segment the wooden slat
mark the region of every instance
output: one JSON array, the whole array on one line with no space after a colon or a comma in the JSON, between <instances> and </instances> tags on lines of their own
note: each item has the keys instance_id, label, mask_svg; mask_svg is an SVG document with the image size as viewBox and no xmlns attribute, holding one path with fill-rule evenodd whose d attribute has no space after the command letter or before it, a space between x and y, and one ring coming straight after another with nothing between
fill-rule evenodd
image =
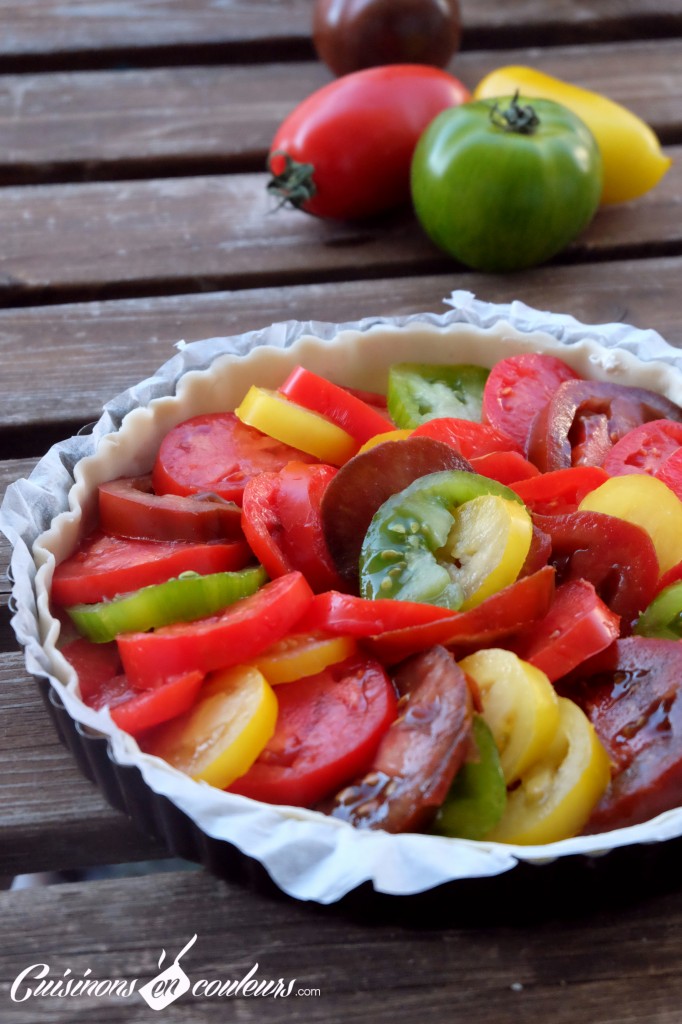
<instances>
[{"instance_id":1,"label":"wooden slat","mask_svg":"<svg viewBox=\"0 0 682 1024\"><path fill-rule=\"evenodd\" d=\"M465 288L487 301L506 302L519 299L534 307L572 314L587 323L619 321L660 331L671 343L682 346L682 328L676 291L682 272L682 257L665 259L595 263L587 276L581 266L545 266L520 276L447 273L440 275L174 296L84 304L0 310L0 351L3 355L3 400L0 404L0 427L5 428L1 442L6 457L17 456L17 449L31 445L31 454L42 454L56 429L62 436L73 427L97 418L105 401L152 373L173 354L176 341L242 333L288 318L342 322L374 315L400 315L422 311L445 312L443 300L454 288Z\"/></svg>"},{"instance_id":2,"label":"wooden slat","mask_svg":"<svg viewBox=\"0 0 682 1024\"><path fill-rule=\"evenodd\" d=\"M4 240L0 258L0 304L122 297L158 293L248 287L401 274L455 269L455 264L428 241L409 211L359 225L328 222L291 210L276 210L265 190L266 174L247 174L114 183L6 188L0 192L0 235ZM682 189L681 149L669 150L675 161L659 186L636 202L601 209L588 229L560 259L602 259L636 255L674 255L682 248L682 228L678 215L678 197Z\"/></svg>"},{"instance_id":3,"label":"wooden slat","mask_svg":"<svg viewBox=\"0 0 682 1024\"><path fill-rule=\"evenodd\" d=\"M163 69L0 76L0 132L4 142L0 155L0 182L102 178L207 170L260 170L277 127L295 105L332 78L319 62L257 66L183 67ZM530 64L598 91L604 90L647 121L668 141L682 141L682 116L677 98L682 92L682 40L544 50L512 50L504 54L504 64ZM471 88L502 61L499 52L461 52L449 68Z\"/></svg>"},{"instance_id":4,"label":"wooden slat","mask_svg":"<svg viewBox=\"0 0 682 1024\"><path fill-rule=\"evenodd\" d=\"M136 61L166 60L190 53L208 59L229 53L238 45L242 54L250 54L256 58L278 46L283 54L313 52L310 43L312 0L166 0L118 3L102 0L1 0L0 5L0 58L24 70L26 66L62 66L79 62L98 67L115 60ZM672 34L682 23L680 0L587 0L578 6L571 0L515 0L513 7L490 0L462 0L463 46L557 44L580 40L631 39Z\"/></svg>"},{"instance_id":5,"label":"wooden slat","mask_svg":"<svg viewBox=\"0 0 682 1024\"><path fill-rule=\"evenodd\" d=\"M0 845L0 875L65 869L149 859L167 855L162 847L140 834L123 815L110 808L96 787L81 775L68 751L59 742L35 684L26 674L21 653L10 652L0 656L0 820L2 824L2 841Z\"/></svg>"},{"instance_id":6,"label":"wooden slat","mask_svg":"<svg viewBox=\"0 0 682 1024\"><path fill-rule=\"evenodd\" d=\"M682 923L682 893L611 912L596 912L578 919L527 926L458 925L456 900L441 908L443 924L415 921L396 908L391 916L369 919L252 893L201 874L162 874L150 877L102 881L7 893L1 896L4 941L0 959L0 994L5 1024L98 1020L113 1024L144 1024L152 1012L136 991L128 998L78 996L10 1002L9 987L18 974L34 963L49 963L51 978L82 978L89 968L91 978L135 980L137 990L159 973L159 955L165 950L164 969L196 933L196 942L180 962L192 986L199 980L238 981L255 967L254 978L296 980L288 998L194 995L192 989L160 1013L164 1022L215 1021L327 1024L394 1024L438 1024L451 1019L471 1024L576 1024L623 1024L646 1021L657 1024L678 1024L682 979L679 969L679 934ZM297 996L298 989L319 990L317 995Z\"/></svg>"}]
</instances>

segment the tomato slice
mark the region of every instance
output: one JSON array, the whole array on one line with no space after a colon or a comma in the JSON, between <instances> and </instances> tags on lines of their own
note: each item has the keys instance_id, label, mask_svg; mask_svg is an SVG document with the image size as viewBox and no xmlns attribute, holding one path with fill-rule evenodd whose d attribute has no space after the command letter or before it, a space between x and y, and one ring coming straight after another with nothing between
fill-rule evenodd
<instances>
[{"instance_id":1,"label":"tomato slice","mask_svg":"<svg viewBox=\"0 0 682 1024\"><path fill-rule=\"evenodd\" d=\"M585 832L601 832L638 823L680 804L682 797L682 644L676 640L629 637L619 640L589 662L563 690L584 709L609 755L612 766L611 784L589 819Z\"/></svg>"},{"instance_id":2,"label":"tomato slice","mask_svg":"<svg viewBox=\"0 0 682 1024\"><path fill-rule=\"evenodd\" d=\"M274 735L249 771L230 786L230 791L269 803L312 806L354 777L367 769L382 737L397 713L397 700L392 683L379 663L370 658L358 656L328 667L318 674L276 687L279 711Z\"/></svg>"},{"instance_id":3,"label":"tomato slice","mask_svg":"<svg viewBox=\"0 0 682 1024\"><path fill-rule=\"evenodd\" d=\"M489 841L523 845L547 844L579 834L610 783L610 768L608 756L593 727L581 709L568 698L559 698L560 721L557 736L509 794L505 811L500 821L485 837Z\"/></svg>"},{"instance_id":4,"label":"tomato slice","mask_svg":"<svg viewBox=\"0 0 682 1024\"><path fill-rule=\"evenodd\" d=\"M81 697L87 705L91 701L103 685L116 676L122 674L122 667L117 645L113 642L105 644L96 644L81 637L67 643L61 650L61 654L73 667L77 673Z\"/></svg>"},{"instance_id":5,"label":"tomato slice","mask_svg":"<svg viewBox=\"0 0 682 1024\"><path fill-rule=\"evenodd\" d=\"M576 511L584 496L608 480L608 475L602 467L581 466L557 470L510 482L508 486L516 493L532 512L544 515L556 515Z\"/></svg>"},{"instance_id":6,"label":"tomato slice","mask_svg":"<svg viewBox=\"0 0 682 1024\"><path fill-rule=\"evenodd\" d=\"M245 541L217 542L201 544L184 541L170 542L137 540L108 536L98 530L84 539L77 551L55 568L52 584L52 599L60 605L90 604L131 592L150 585L164 582L185 572L195 572L201 575L242 569L253 557Z\"/></svg>"},{"instance_id":7,"label":"tomato slice","mask_svg":"<svg viewBox=\"0 0 682 1024\"><path fill-rule=\"evenodd\" d=\"M117 641L125 673L134 685L144 689L157 685L158 680L195 669L207 672L247 662L288 633L310 604L313 594L302 573L292 572L265 585L254 594L232 605L220 614L196 621L163 627L151 632L126 634L118 637Z\"/></svg>"},{"instance_id":8,"label":"tomato slice","mask_svg":"<svg viewBox=\"0 0 682 1024\"><path fill-rule=\"evenodd\" d=\"M153 689L142 691L134 687L123 673L118 649L115 643L95 644L82 637L63 647L62 653L75 669L78 675L81 698L85 704L98 711L108 706L113 721L123 730L135 736L188 710L194 703L204 680L204 674L195 670L173 677Z\"/></svg>"},{"instance_id":9,"label":"tomato slice","mask_svg":"<svg viewBox=\"0 0 682 1024\"><path fill-rule=\"evenodd\" d=\"M288 399L329 419L353 437L359 445L363 444L373 436L393 429L393 424L386 414L382 415L375 408L360 397L299 365L290 374L278 390Z\"/></svg>"},{"instance_id":10,"label":"tomato slice","mask_svg":"<svg viewBox=\"0 0 682 1024\"><path fill-rule=\"evenodd\" d=\"M252 385L234 412L242 422L258 429L266 435L311 455L324 462L340 466L357 451L358 445L350 434L329 419L288 399L282 393Z\"/></svg>"},{"instance_id":11,"label":"tomato slice","mask_svg":"<svg viewBox=\"0 0 682 1024\"><path fill-rule=\"evenodd\" d=\"M559 582L582 579L592 582L601 600L621 619L621 628L627 633L639 614L650 603L656 590L659 573L658 560L653 543L647 533L637 525L604 513L579 511L555 516L535 516L535 524L551 537L552 549L550 560L556 566Z\"/></svg>"},{"instance_id":12,"label":"tomato slice","mask_svg":"<svg viewBox=\"0 0 682 1024\"><path fill-rule=\"evenodd\" d=\"M516 441L501 431L487 424L454 417L437 417L422 423L412 431L412 436L425 436L449 444L468 459L496 452L513 451L519 452L519 447Z\"/></svg>"},{"instance_id":13,"label":"tomato slice","mask_svg":"<svg viewBox=\"0 0 682 1024\"><path fill-rule=\"evenodd\" d=\"M166 682L154 689L141 692L130 689L128 698L112 704L110 699L104 700L110 707L111 718L120 728L134 736L140 736L148 730L187 712L195 704L205 679L203 672L194 670L184 674L172 677Z\"/></svg>"},{"instance_id":14,"label":"tomato slice","mask_svg":"<svg viewBox=\"0 0 682 1024\"><path fill-rule=\"evenodd\" d=\"M405 661L396 672L395 683L400 695L400 715L390 725L382 737L368 772L338 792L324 809L333 816L350 822L357 828L377 828L394 833L420 830L429 825L442 804L471 744L472 720L472 696L466 677L449 653L439 646Z\"/></svg>"},{"instance_id":15,"label":"tomato slice","mask_svg":"<svg viewBox=\"0 0 682 1024\"><path fill-rule=\"evenodd\" d=\"M315 596L299 624L300 630L319 631L335 635L343 635L361 638L391 630L398 630L440 620L452 620L453 613L448 609L420 602L396 601L389 599L369 599L336 591L329 591Z\"/></svg>"},{"instance_id":16,"label":"tomato slice","mask_svg":"<svg viewBox=\"0 0 682 1024\"><path fill-rule=\"evenodd\" d=\"M501 819L507 802L507 792L498 749L490 728L480 714L474 714L472 724L472 739L475 749L460 768L451 786L446 799L439 809L433 823L433 831L446 836L482 840Z\"/></svg>"},{"instance_id":17,"label":"tomato slice","mask_svg":"<svg viewBox=\"0 0 682 1024\"><path fill-rule=\"evenodd\" d=\"M654 473L655 477L665 483L682 501L682 448L678 448L666 457Z\"/></svg>"},{"instance_id":18,"label":"tomato slice","mask_svg":"<svg viewBox=\"0 0 682 1024\"><path fill-rule=\"evenodd\" d=\"M222 789L249 769L273 733L277 716L277 698L264 677L253 666L237 666L216 674L204 684L198 701L186 713L148 733L140 744L146 752L162 758L185 774Z\"/></svg>"},{"instance_id":19,"label":"tomato slice","mask_svg":"<svg viewBox=\"0 0 682 1024\"><path fill-rule=\"evenodd\" d=\"M634 428L644 423L663 418L678 421L682 420L682 410L667 398L650 390L609 382L574 380L567 380L559 385L547 403L534 420L527 448L528 457L544 472L577 465L602 465L614 444Z\"/></svg>"},{"instance_id":20,"label":"tomato slice","mask_svg":"<svg viewBox=\"0 0 682 1024\"><path fill-rule=\"evenodd\" d=\"M555 569L548 566L519 580L489 597L479 605L465 612L456 612L435 621L395 628L374 636L363 642L378 658L388 664L395 664L410 655L438 644L465 650L473 650L487 645L498 644L516 633L528 624L541 618L547 613L554 595ZM404 602L389 602L400 607Z\"/></svg>"},{"instance_id":21,"label":"tomato slice","mask_svg":"<svg viewBox=\"0 0 682 1024\"><path fill-rule=\"evenodd\" d=\"M204 541L241 538L240 509L236 504L210 494L195 497L170 494L156 495L153 491L151 474L139 477L119 479L100 485L98 490L99 520L102 532L132 539Z\"/></svg>"},{"instance_id":22,"label":"tomato slice","mask_svg":"<svg viewBox=\"0 0 682 1024\"><path fill-rule=\"evenodd\" d=\"M388 410L396 426L413 429L433 418L450 417L480 421L483 388L489 371L481 366L468 364L448 365L409 363L395 363L389 369L387 395Z\"/></svg>"},{"instance_id":23,"label":"tomato slice","mask_svg":"<svg viewBox=\"0 0 682 1024\"><path fill-rule=\"evenodd\" d=\"M554 600L545 618L536 622L513 640L512 647L519 657L542 670L551 681L555 681L571 671L587 659L603 650L618 638L620 619L599 598L593 585L584 579L578 579L559 585Z\"/></svg>"},{"instance_id":24,"label":"tomato slice","mask_svg":"<svg viewBox=\"0 0 682 1024\"><path fill-rule=\"evenodd\" d=\"M610 477L632 473L645 473L655 476L666 459L682 446L682 423L666 419L660 419L649 421L631 430L610 449L602 466Z\"/></svg>"},{"instance_id":25,"label":"tomato slice","mask_svg":"<svg viewBox=\"0 0 682 1024\"><path fill-rule=\"evenodd\" d=\"M494 451L478 456L472 456L470 460L473 470L477 473L495 480L503 484L512 485L518 481L538 477L541 473L535 466L516 451Z\"/></svg>"},{"instance_id":26,"label":"tomato slice","mask_svg":"<svg viewBox=\"0 0 682 1024\"><path fill-rule=\"evenodd\" d=\"M558 386L564 381L578 378L578 374L562 360L546 354L530 352L511 356L499 361L491 370L484 388L482 410L483 421L513 439L519 450L525 452L532 422L539 409L549 401Z\"/></svg>"},{"instance_id":27,"label":"tomato slice","mask_svg":"<svg viewBox=\"0 0 682 1024\"><path fill-rule=\"evenodd\" d=\"M271 577L275 578L294 570L302 571L315 592L343 588L344 584L336 569L326 541L321 518L320 505L328 484L337 472L334 467L323 464L310 465L293 461L276 473L261 473L250 481L245 488L243 498L243 530L252 550Z\"/></svg>"},{"instance_id":28,"label":"tomato slice","mask_svg":"<svg viewBox=\"0 0 682 1024\"><path fill-rule=\"evenodd\" d=\"M355 654L358 647L354 638L347 636L327 636L317 633L292 633L269 647L254 659L253 663L272 686L292 682L305 677L317 674L330 665L343 661Z\"/></svg>"},{"instance_id":29,"label":"tomato slice","mask_svg":"<svg viewBox=\"0 0 682 1024\"><path fill-rule=\"evenodd\" d=\"M291 446L280 442L241 421L232 411L195 416L177 425L168 432L161 443L152 473L153 490L160 495L171 494L184 495L214 493L227 500L240 503L246 482L258 473L277 471L293 459L310 463L318 460Z\"/></svg>"}]
</instances>

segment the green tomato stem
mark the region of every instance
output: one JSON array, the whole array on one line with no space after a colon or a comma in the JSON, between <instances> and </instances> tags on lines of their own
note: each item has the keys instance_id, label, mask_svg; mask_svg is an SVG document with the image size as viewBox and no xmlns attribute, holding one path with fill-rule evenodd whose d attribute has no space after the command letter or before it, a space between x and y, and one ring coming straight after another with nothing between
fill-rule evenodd
<instances>
[{"instance_id":1,"label":"green tomato stem","mask_svg":"<svg viewBox=\"0 0 682 1024\"><path fill-rule=\"evenodd\" d=\"M490 120L497 127L505 131L528 135L534 134L540 124L540 120L532 106L528 105L521 106L518 102L519 92L517 89L508 108L502 111L496 101L490 112Z\"/></svg>"},{"instance_id":2,"label":"green tomato stem","mask_svg":"<svg viewBox=\"0 0 682 1024\"><path fill-rule=\"evenodd\" d=\"M317 189L313 179L314 167L311 163L302 163L294 160L286 153L282 151L275 151L268 157L268 169L273 176L266 186L267 193L275 196L279 200L277 208L288 205L294 208L298 209L316 194ZM275 173L272 168L274 158L280 158L284 160L283 170L279 173Z\"/></svg>"}]
</instances>

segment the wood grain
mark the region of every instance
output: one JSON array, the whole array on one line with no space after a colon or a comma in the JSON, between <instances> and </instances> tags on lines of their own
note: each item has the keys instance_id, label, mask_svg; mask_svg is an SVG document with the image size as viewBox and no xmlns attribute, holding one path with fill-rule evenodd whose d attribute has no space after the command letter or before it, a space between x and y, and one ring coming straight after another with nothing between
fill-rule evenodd
<instances>
[{"instance_id":1,"label":"wood grain","mask_svg":"<svg viewBox=\"0 0 682 1024\"><path fill-rule=\"evenodd\" d=\"M282 54L313 55L310 41L312 0L159 0L153 3L70 0L0 0L0 54L4 65L19 68L66 66L100 67L117 62L167 62L180 59L224 60L237 51L243 59L264 59L276 49ZM589 0L577 6L572 0L515 0L513 6L489 0L461 0L464 47L552 44L605 39L625 40L670 35L682 24L682 10L678 0Z\"/></svg>"},{"instance_id":2,"label":"wood grain","mask_svg":"<svg viewBox=\"0 0 682 1024\"><path fill-rule=\"evenodd\" d=\"M5 188L0 193L0 234L5 241L0 256L0 305L124 297L186 291L202 291L320 281L454 270L456 264L431 244L408 211L358 225L328 222L284 209L274 212L272 199L265 194L266 175L248 174L104 183ZM601 208L584 234L557 261L616 258L640 255L676 255L682 248L682 225L677 214L682 182L680 150L674 147L669 151L675 162L656 189L633 203Z\"/></svg>"},{"instance_id":3,"label":"wood grain","mask_svg":"<svg viewBox=\"0 0 682 1024\"><path fill-rule=\"evenodd\" d=\"M74 976L135 980L137 989L157 975L159 954L165 949L167 965L195 933L198 939L181 962L193 986L199 979L237 981L255 967L255 978L296 982L288 998L209 997L187 993L163 1011L163 1020L175 1024L197 1021L284 1022L391 1024L397 1019L439 1024L446 1020L483 1024L574 1024L577 1018L595 1024L678 1024L682 987L678 953L682 911L682 894L647 901L623 911L599 912L560 924L540 924L531 929L485 926L459 927L454 903L450 922L441 927L402 919L397 908L391 920L369 920L251 892L204 875L175 873L4 893L2 928L7 939L0 954L0 987L5 1023L56 1022L83 1020L125 1024L149 1021L150 1010L136 992L129 998L34 999L15 1005L7 999L10 982L31 963L48 962L54 979L70 969ZM298 989L318 989L318 995L297 996Z\"/></svg>"},{"instance_id":4,"label":"wood grain","mask_svg":"<svg viewBox=\"0 0 682 1024\"><path fill-rule=\"evenodd\" d=\"M276 128L297 103L330 80L332 75L318 62L284 64L169 67L157 69L0 76L0 130L4 143L0 156L0 183L146 176L200 171L261 170ZM504 64L531 64L552 74L608 94L647 121L667 142L682 142L682 117L676 97L682 92L682 42L678 39L596 46L560 47L549 50L516 49L505 52ZM465 51L454 59L449 69L472 89L484 75L501 64L496 51Z\"/></svg>"}]
</instances>

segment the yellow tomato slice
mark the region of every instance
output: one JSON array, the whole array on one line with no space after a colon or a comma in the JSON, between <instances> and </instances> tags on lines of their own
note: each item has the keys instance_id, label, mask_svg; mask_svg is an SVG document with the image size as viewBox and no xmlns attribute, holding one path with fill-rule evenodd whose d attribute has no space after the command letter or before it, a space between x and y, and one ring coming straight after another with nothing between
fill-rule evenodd
<instances>
[{"instance_id":1,"label":"yellow tomato slice","mask_svg":"<svg viewBox=\"0 0 682 1024\"><path fill-rule=\"evenodd\" d=\"M412 435L412 429L404 428L400 428L392 431L383 432L372 437L365 442L358 451L364 452L374 447L378 444L386 442L404 440Z\"/></svg>"},{"instance_id":2,"label":"yellow tomato slice","mask_svg":"<svg viewBox=\"0 0 682 1024\"><path fill-rule=\"evenodd\" d=\"M532 538L532 523L529 513L522 504L499 496L483 495L466 502L453 511L454 521L445 548L452 566L448 568L453 580L461 585L464 598L460 610L464 611L477 605L494 593L515 581L526 559Z\"/></svg>"},{"instance_id":3,"label":"yellow tomato slice","mask_svg":"<svg viewBox=\"0 0 682 1024\"><path fill-rule=\"evenodd\" d=\"M507 805L500 821L486 836L488 840L522 845L545 844L579 834L610 782L609 758L587 717L575 703L566 698L559 698L560 727L558 740L551 744L544 756L524 774L518 786L508 793Z\"/></svg>"},{"instance_id":4,"label":"yellow tomato slice","mask_svg":"<svg viewBox=\"0 0 682 1024\"><path fill-rule=\"evenodd\" d=\"M277 716L277 700L265 677L255 667L239 666L215 674L202 688L199 699L192 709L155 731L153 739L144 745L146 751L162 758L182 772L219 788L225 788L250 768L274 732Z\"/></svg>"},{"instance_id":5,"label":"yellow tomato slice","mask_svg":"<svg viewBox=\"0 0 682 1024\"><path fill-rule=\"evenodd\" d=\"M260 430L265 434L333 465L342 465L354 454L358 446L354 438L341 428L324 417L293 402L276 392L253 385L248 391L235 413L241 421Z\"/></svg>"},{"instance_id":6,"label":"yellow tomato slice","mask_svg":"<svg viewBox=\"0 0 682 1024\"><path fill-rule=\"evenodd\" d=\"M545 673L519 658L515 653L499 648L490 648L475 652L459 661L460 668L476 682L481 695L483 717L490 729L499 751L502 770L507 785L516 781L541 758L555 737L559 726L559 706L556 692Z\"/></svg>"},{"instance_id":7,"label":"yellow tomato slice","mask_svg":"<svg viewBox=\"0 0 682 1024\"><path fill-rule=\"evenodd\" d=\"M661 574L682 561L682 502L670 488L661 481L646 474L638 473L613 477L585 496L579 507L579 511L592 511L606 513L642 527L650 536L657 554Z\"/></svg>"},{"instance_id":8,"label":"yellow tomato slice","mask_svg":"<svg viewBox=\"0 0 682 1024\"><path fill-rule=\"evenodd\" d=\"M287 637L273 645L251 663L265 676L271 685L295 681L318 673L330 665L343 661L355 653L357 645L353 638L342 636L329 637L309 635L295 635Z\"/></svg>"}]
</instances>

